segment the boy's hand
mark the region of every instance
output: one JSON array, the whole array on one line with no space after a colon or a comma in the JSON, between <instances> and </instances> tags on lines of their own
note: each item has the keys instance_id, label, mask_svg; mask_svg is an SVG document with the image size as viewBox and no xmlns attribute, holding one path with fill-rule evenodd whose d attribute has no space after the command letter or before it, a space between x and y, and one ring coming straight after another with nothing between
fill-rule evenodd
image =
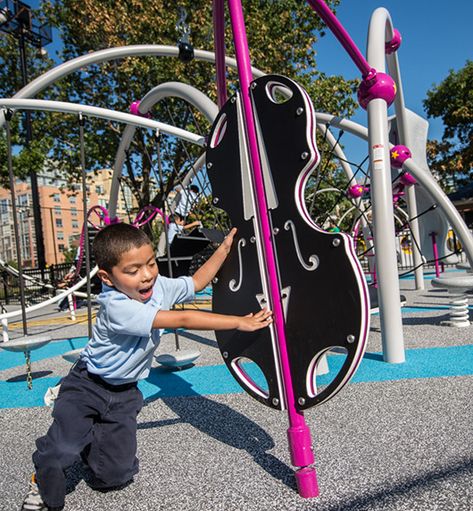
<instances>
[{"instance_id":1,"label":"boy's hand","mask_svg":"<svg viewBox=\"0 0 473 511\"><path fill-rule=\"evenodd\" d=\"M272 311L265 308L254 314L252 313L246 316L241 317L239 325L237 329L241 331L245 331L249 332L258 330L266 327L272 323Z\"/></svg>"},{"instance_id":2,"label":"boy's hand","mask_svg":"<svg viewBox=\"0 0 473 511\"><path fill-rule=\"evenodd\" d=\"M222 242L221 246L226 255L228 255L231 249L231 248L235 234L236 234L237 230L236 228L232 228L229 234L225 237L223 242Z\"/></svg>"}]
</instances>

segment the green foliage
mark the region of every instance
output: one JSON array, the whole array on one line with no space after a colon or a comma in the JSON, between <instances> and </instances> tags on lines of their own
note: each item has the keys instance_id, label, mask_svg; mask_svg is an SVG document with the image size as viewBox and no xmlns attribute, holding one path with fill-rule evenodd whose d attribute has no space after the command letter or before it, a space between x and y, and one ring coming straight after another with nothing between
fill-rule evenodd
<instances>
[{"instance_id":1,"label":"green foliage","mask_svg":"<svg viewBox=\"0 0 473 511\"><path fill-rule=\"evenodd\" d=\"M78 248L76 247L72 247L68 248L65 248L62 252L63 257L64 255L64 262L72 264L76 262L75 261L77 253Z\"/></svg>"},{"instance_id":2,"label":"green foliage","mask_svg":"<svg viewBox=\"0 0 473 511\"><path fill-rule=\"evenodd\" d=\"M42 8L50 22L60 30L63 46L61 59L65 61L100 49L137 44L175 45L179 35L176 30L180 7L186 7L191 32L190 41L196 49L213 50L212 5L211 0L132 0L125 2L113 2L109 0L59 0L44 2ZM316 44L325 26L306 3L298 0L261 1L245 0L243 4L252 64L266 72L278 73L294 78L308 90L316 109L341 116L350 116L357 107L353 95L358 82L345 80L339 76L327 77L316 68ZM130 57L90 66L77 71L43 92L41 97L127 111L133 101L140 99L156 85L169 81L187 82L216 100L215 71L212 64L195 60L186 64L174 58ZM122 180L132 189L140 207L150 204L162 208L165 197L189 168L189 162L200 155L202 149L161 136L158 162L155 136L147 130L138 130L128 153ZM39 144L31 147L35 152L26 159L29 166L41 167L41 154L50 156L71 179L77 178L79 166L78 118L70 115L34 113L33 132ZM112 166L124 126L100 120L87 119L85 133L86 165L89 170ZM159 103L152 110L152 118L203 134L209 133L210 125L198 112L192 111L178 99ZM5 40L4 50L0 50L0 63L9 64L9 71L2 69L4 79L3 95L8 96L19 89L18 68L14 63L16 52L13 41ZM52 62L29 55L32 67L31 78L52 66ZM163 168L164 182L160 189L156 189L156 169L159 162ZM228 75L230 91L237 87L237 76L235 70L229 70ZM232 56L230 25L226 24L227 53ZM212 213L204 214L205 224L217 223ZM328 0L329 7L335 8L341 0Z\"/></svg>"},{"instance_id":3,"label":"green foliage","mask_svg":"<svg viewBox=\"0 0 473 511\"><path fill-rule=\"evenodd\" d=\"M424 106L429 117L440 117L445 127L442 139L429 141L428 150L429 163L434 170L438 171L441 182L447 187L452 184L458 186L470 182L473 175L473 61L467 61L465 66L458 71L451 70L449 74L440 84L435 86L427 92L427 98L424 102Z\"/></svg>"}]
</instances>

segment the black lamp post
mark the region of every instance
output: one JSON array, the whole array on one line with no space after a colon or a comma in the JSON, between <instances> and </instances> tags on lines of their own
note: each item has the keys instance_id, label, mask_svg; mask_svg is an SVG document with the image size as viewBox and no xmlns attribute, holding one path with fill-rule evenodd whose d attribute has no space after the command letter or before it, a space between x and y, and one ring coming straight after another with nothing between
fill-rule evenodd
<instances>
[{"instance_id":1,"label":"black lamp post","mask_svg":"<svg viewBox=\"0 0 473 511\"><path fill-rule=\"evenodd\" d=\"M28 75L26 47L27 42L39 49L52 42L51 25L46 23L41 25L34 18L31 11L31 7L23 2L16 0L0 0L0 30L4 32L12 35L18 39L22 82L22 87L26 86L29 80ZM36 173L30 169L29 176L31 181L32 203L34 216L35 234L38 264L40 269L44 270L46 265L41 213L41 209L39 197L37 177ZM25 111L25 135L26 147L32 141L31 112Z\"/></svg>"}]
</instances>

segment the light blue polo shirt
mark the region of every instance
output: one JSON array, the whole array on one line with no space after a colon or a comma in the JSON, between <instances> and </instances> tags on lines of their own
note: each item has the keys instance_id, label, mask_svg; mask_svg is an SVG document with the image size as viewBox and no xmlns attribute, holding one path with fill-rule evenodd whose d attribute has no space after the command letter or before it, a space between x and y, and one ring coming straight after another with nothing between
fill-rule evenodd
<instances>
[{"instance_id":1,"label":"light blue polo shirt","mask_svg":"<svg viewBox=\"0 0 473 511\"><path fill-rule=\"evenodd\" d=\"M193 300L195 296L194 284L191 276L172 279L159 275L154 285L152 297L145 303L134 300L112 287L103 284L102 292L97 299L100 305L93 331L92 337L81 354L81 359L86 362L88 371L98 375L111 384L121 384L138 381L148 376L152 361L152 355L159 343L163 330L151 329L154 319L159 310L170 310L174 304Z\"/></svg>"}]
</instances>

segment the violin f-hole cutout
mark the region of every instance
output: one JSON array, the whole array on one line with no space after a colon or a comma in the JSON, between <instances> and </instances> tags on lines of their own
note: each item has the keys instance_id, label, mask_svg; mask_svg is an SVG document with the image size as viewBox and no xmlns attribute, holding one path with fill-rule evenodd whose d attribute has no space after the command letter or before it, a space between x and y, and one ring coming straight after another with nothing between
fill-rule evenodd
<instances>
[{"instance_id":1,"label":"violin f-hole cutout","mask_svg":"<svg viewBox=\"0 0 473 511\"><path fill-rule=\"evenodd\" d=\"M286 230L291 230L292 234L294 245L298 259L303 268L308 271L314 271L319 265L319 260L318 256L314 254L309 256L309 264L305 263L299 246L299 241L298 243L296 228L294 224L291 220L285 221L284 228Z\"/></svg>"},{"instance_id":2,"label":"violin f-hole cutout","mask_svg":"<svg viewBox=\"0 0 473 511\"><path fill-rule=\"evenodd\" d=\"M334 381L339 375L348 357L348 350L340 346L335 346L323 350L316 354L311 361L308 367L306 375L306 388L308 397L313 398L318 396L322 398L324 390L331 386ZM327 359L330 355L329 372L324 368L324 355Z\"/></svg>"},{"instance_id":3,"label":"violin f-hole cutout","mask_svg":"<svg viewBox=\"0 0 473 511\"><path fill-rule=\"evenodd\" d=\"M243 271L242 252L242 248L246 246L246 241L243 237L237 242L238 262L238 267L239 273L238 284L236 279L232 279L229 283L229 287L232 292L236 292L240 289L243 279Z\"/></svg>"},{"instance_id":4,"label":"violin f-hole cutout","mask_svg":"<svg viewBox=\"0 0 473 511\"><path fill-rule=\"evenodd\" d=\"M212 149L216 147L220 144L223 139L226 132L227 126L227 117L224 113L218 120L217 124L213 131L212 136L210 140L210 144L209 144Z\"/></svg>"},{"instance_id":5,"label":"violin f-hole cutout","mask_svg":"<svg viewBox=\"0 0 473 511\"><path fill-rule=\"evenodd\" d=\"M266 378L260 366L252 360L246 357L236 357L231 363L234 372L240 380L241 384L262 398L266 400L269 398L269 386Z\"/></svg>"},{"instance_id":6,"label":"violin f-hole cutout","mask_svg":"<svg viewBox=\"0 0 473 511\"><path fill-rule=\"evenodd\" d=\"M266 84L265 88L267 96L273 103L278 104L283 104L287 102L292 98L293 94L292 90L288 87L280 82L275 81L271 81Z\"/></svg>"}]
</instances>

